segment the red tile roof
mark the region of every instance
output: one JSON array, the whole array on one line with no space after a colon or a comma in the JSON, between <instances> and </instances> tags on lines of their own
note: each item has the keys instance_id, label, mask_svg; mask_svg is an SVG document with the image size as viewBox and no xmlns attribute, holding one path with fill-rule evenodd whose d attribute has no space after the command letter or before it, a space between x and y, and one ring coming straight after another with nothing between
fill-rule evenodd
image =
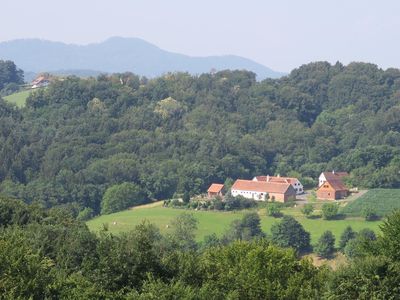
<instances>
[{"instance_id":1,"label":"red tile roof","mask_svg":"<svg viewBox=\"0 0 400 300\"><path fill-rule=\"evenodd\" d=\"M217 193L221 192L222 188L223 190L224 184L220 184L212 183L207 192L216 193Z\"/></svg>"},{"instance_id":2,"label":"red tile roof","mask_svg":"<svg viewBox=\"0 0 400 300\"><path fill-rule=\"evenodd\" d=\"M325 175L326 180L335 180L340 179L344 177L350 175L346 172L337 172L333 171L331 172L323 172L324 177Z\"/></svg>"},{"instance_id":3,"label":"red tile roof","mask_svg":"<svg viewBox=\"0 0 400 300\"><path fill-rule=\"evenodd\" d=\"M274 193L278 193L285 194L287 191L291 186L289 183L281 183L269 182L261 181L243 180L237 179L239 180L236 180L231 189L236 190L252 191L259 192Z\"/></svg>"},{"instance_id":4,"label":"red tile roof","mask_svg":"<svg viewBox=\"0 0 400 300\"><path fill-rule=\"evenodd\" d=\"M344 191L348 190L341 180L328 180L328 181L335 191Z\"/></svg>"},{"instance_id":5,"label":"red tile roof","mask_svg":"<svg viewBox=\"0 0 400 300\"><path fill-rule=\"evenodd\" d=\"M287 177L273 176L256 176L257 181L273 182L282 183L289 183L291 184L299 180L296 178Z\"/></svg>"}]
</instances>

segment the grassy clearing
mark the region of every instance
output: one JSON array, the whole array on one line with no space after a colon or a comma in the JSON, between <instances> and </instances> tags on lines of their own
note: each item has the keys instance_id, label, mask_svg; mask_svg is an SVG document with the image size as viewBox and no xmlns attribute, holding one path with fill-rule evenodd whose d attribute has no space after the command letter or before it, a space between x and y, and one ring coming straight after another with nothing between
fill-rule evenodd
<instances>
[{"instance_id":1,"label":"grassy clearing","mask_svg":"<svg viewBox=\"0 0 400 300\"><path fill-rule=\"evenodd\" d=\"M179 209L167 208L162 207L162 202L151 206L144 206L108 215L100 216L86 223L92 231L98 231L102 228L104 223L108 225L110 232L115 233L127 232L146 219L160 228L161 232L166 233L171 229L171 221L180 214L186 212L192 213L198 220L197 240L200 241L207 235L215 232L219 237L226 231L233 220L241 218L246 211L232 212L204 211L196 211ZM292 215L303 225L305 229L311 233L312 244L315 244L322 233L326 230L331 230L336 237L337 242L345 227L349 225L356 231L365 228L369 228L378 233L380 221L371 222L367 222L360 218L354 218L342 220L336 220L328 221L320 218L308 219L301 215L299 208L288 208L283 210L283 214ZM280 221L278 219L266 216L265 209L258 210L262 221L262 229L269 235L270 229L274 223Z\"/></svg>"},{"instance_id":2,"label":"grassy clearing","mask_svg":"<svg viewBox=\"0 0 400 300\"><path fill-rule=\"evenodd\" d=\"M400 209L400 189L372 189L360 197L353 201L348 203L341 211L343 213L350 216L360 216L364 208L368 207L373 209L377 215L383 217L391 213L395 209Z\"/></svg>"},{"instance_id":3,"label":"grassy clearing","mask_svg":"<svg viewBox=\"0 0 400 300\"><path fill-rule=\"evenodd\" d=\"M17 105L19 107L24 107L27 99L31 92L31 90L26 90L12 94L8 96L3 97L3 99L11 103L13 103Z\"/></svg>"}]
</instances>

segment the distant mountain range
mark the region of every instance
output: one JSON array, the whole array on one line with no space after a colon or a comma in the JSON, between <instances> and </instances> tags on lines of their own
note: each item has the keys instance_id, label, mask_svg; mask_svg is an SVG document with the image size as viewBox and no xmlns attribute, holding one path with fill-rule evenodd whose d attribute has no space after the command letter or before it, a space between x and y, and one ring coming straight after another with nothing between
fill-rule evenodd
<instances>
[{"instance_id":1,"label":"distant mountain range","mask_svg":"<svg viewBox=\"0 0 400 300\"><path fill-rule=\"evenodd\" d=\"M254 61L238 56L231 55L200 57L195 57L174 53L161 49L154 45L138 38L127 38L113 37L103 42L86 45L78 45L35 39L25 39L9 41L0 43L0 59L14 61L18 67L22 69L28 74L43 72L49 72L61 74L74 74L80 76L91 76L104 72L108 73L129 71L141 75L149 77L155 77L168 72L182 71L194 74L206 73L212 70L237 69L244 69L255 72L259 79L280 77L284 75Z\"/></svg>"}]
</instances>

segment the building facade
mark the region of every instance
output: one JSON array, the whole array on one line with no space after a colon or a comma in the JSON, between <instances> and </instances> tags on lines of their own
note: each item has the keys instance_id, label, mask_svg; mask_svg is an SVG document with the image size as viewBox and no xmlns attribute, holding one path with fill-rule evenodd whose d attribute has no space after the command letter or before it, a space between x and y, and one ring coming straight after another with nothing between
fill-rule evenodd
<instances>
[{"instance_id":1,"label":"building facade","mask_svg":"<svg viewBox=\"0 0 400 300\"><path fill-rule=\"evenodd\" d=\"M242 196L248 199L252 199L258 201L264 201L268 200L272 201L285 202L296 197L296 192L290 183L281 183L261 181L249 180L242 180L238 179L240 180L236 180L231 189L232 196Z\"/></svg>"},{"instance_id":2,"label":"building facade","mask_svg":"<svg viewBox=\"0 0 400 300\"><path fill-rule=\"evenodd\" d=\"M305 193L304 192L304 188L300 181L296 178L290 177L282 177L278 175L279 176L272 176L266 175L268 176L257 176L253 178L253 181L263 181L267 182L284 183L288 183L292 185L292 186L295 190L297 195Z\"/></svg>"}]
</instances>

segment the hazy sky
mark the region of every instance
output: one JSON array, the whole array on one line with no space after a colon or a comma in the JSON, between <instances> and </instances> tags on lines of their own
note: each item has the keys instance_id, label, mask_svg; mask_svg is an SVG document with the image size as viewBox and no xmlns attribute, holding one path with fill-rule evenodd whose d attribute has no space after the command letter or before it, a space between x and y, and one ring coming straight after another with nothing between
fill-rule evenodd
<instances>
[{"instance_id":1,"label":"hazy sky","mask_svg":"<svg viewBox=\"0 0 400 300\"><path fill-rule=\"evenodd\" d=\"M254 60L278 71L288 71L302 64L318 60L339 61L346 63L353 61L366 61L375 63L384 68L391 67L400 68L400 0L290 0L263 0L200 0L196 1L186 0L44 0L37 1L27 0L1 0L0 5L2 13L0 19L0 41L22 38L39 38L70 43L84 44L102 41L112 36L140 37L166 50L197 56L232 54L243 56Z\"/></svg>"}]
</instances>

